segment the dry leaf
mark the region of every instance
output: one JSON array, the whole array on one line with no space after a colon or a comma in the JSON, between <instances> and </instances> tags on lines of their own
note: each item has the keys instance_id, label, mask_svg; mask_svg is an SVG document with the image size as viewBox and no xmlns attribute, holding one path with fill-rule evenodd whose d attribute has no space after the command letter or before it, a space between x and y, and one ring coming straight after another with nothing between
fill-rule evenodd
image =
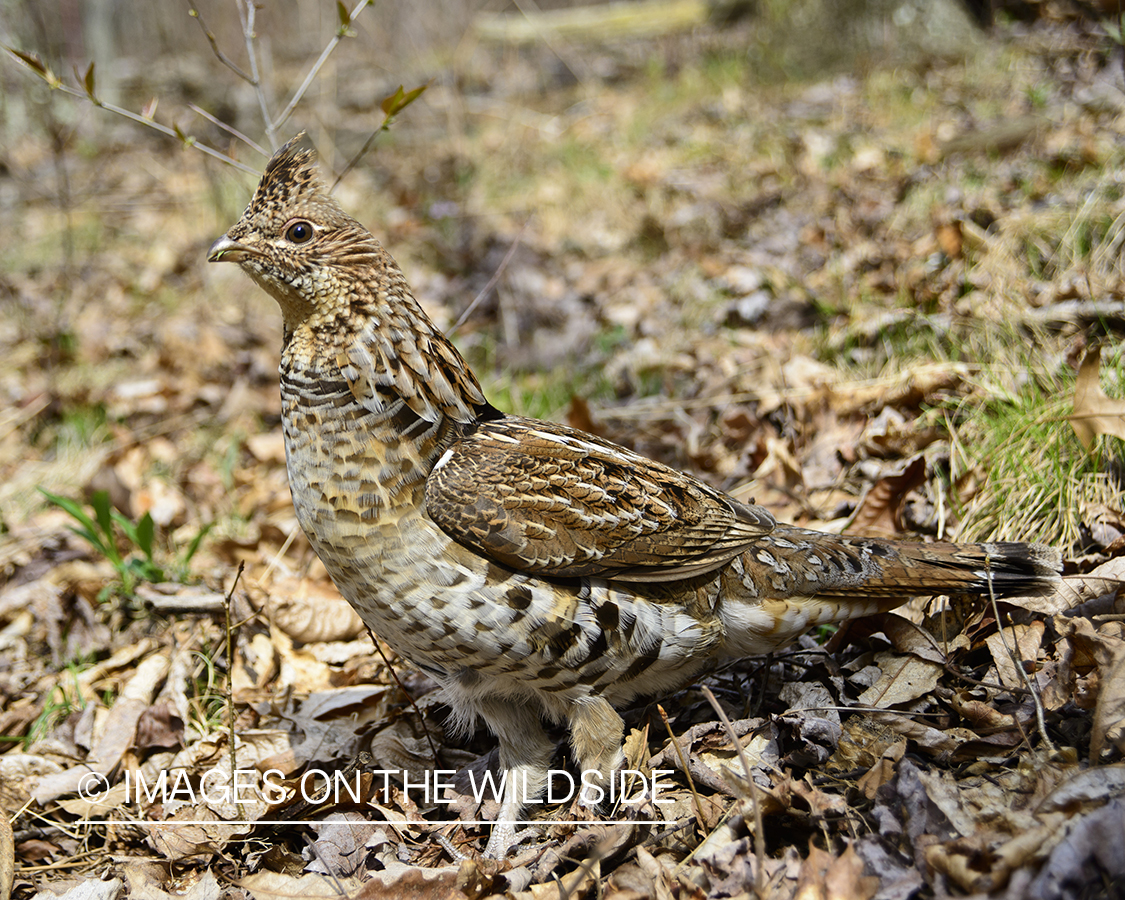
<instances>
[{"instance_id":1,"label":"dry leaf","mask_svg":"<svg viewBox=\"0 0 1125 900\"><path fill-rule=\"evenodd\" d=\"M60 796L86 788L92 784L90 777L92 773L106 774L115 769L122 757L133 745L137 723L152 701L157 686L167 673L169 660L166 656L154 655L143 660L102 722L93 747L84 762L56 775L42 776L32 795L42 805Z\"/></svg>"},{"instance_id":2,"label":"dry leaf","mask_svg":"<svg viewBox=\"0 0 1125 900\"><path fill-rule=\"evenodd\" d=\"M364 627L362 621L352 607L344 600L331 582L290 576L275 576L270 582L264 599L250 594L255 607L260 604L261 611L283 632L295 641L303 643L346 640L362 633Z\"/></svg>"},{"instance_id":3,"label":"dry leaf","mask_svg":"<svg viewBox=\"0 0 1125 900\"><path fill-rule=\"evenodd\" d=\"M1111 747L1115 748L1118 754L1125 754L1125 643L1117 647L1112 664L1100 672L1101 688L1095 710L1090 742L1090 760L1095 763L1101 760Z\"/></svg>"},{"instance_id":4,"label":"dry leaf","mask_svg":"<svg viewBox=\"0 0 1125 900\"><path fill-rule=\"evenodd\" d=\"M916 699L932 691L943 670L942 666L930 661L911 656L884 653L877 656L877 662L883 673L878 682L862 693L856 701L858 705L883 709Z\"/></svg>"},{"instance_id":5,"label":"dry leaf","mask_svg":"<svg viewBox=\"0 0 1125 900\"><path fill-rule=\"evenodd\" d=\"M1004 628L1002 633L996 632L986 637L986 643L996 665L1001 682L1006 688L1022 688L1026 679L1017 669L1008 650L1013 651L1020 662L1036 664L1045 629L1044 621L1037 620L1025 625L1019 624Z\"/></svg>"},{"instance_id":6,"label":"dry leaf","mask_svg":"<svg viewBox=\"0 0 1125 900\"><path fill-rule=\"evenodd\" d=\"M1100 387L1100 345L1089 348L1081 363L1075 385L1074 402L1074 413L1069 418L1079 440L1088 451L1092 448L1097 435L1105 433L1125 440L1125 400L1115 400L1108 397Z\"/></svg>"},{"instance_id":7,"label":"dry leaf","mask_svg":"<svg viewBox=\"0 0 1125 900\"><path fill-rule=\"evenodd\" d=\"M811 844L810 853L801 868L795 897L801 900L865 900L875 896L880 884L877 877L863 875L864 863L855 852L854 846L849 845L841 855L835 857Z\"/></svg>"},{"instance_id":8,"label":"dry leaf","mask_svg":"<svg viewBox=\"0 0 1125 900\"><path fill-rule=\"evenodd\" d=\"M255 900L281 900L281 898L338 898L342 896L356 896L361 886L354 878L327 876L313 873L296 876L264 870L247 875L238 880L238 886L244 890Z\"/></svg>"},{"instance_id":9,"label":"dry leaf","mask_svg":"<svg viewBox=\"0 0 1125 900\"><path fill-rule=\"evenodd\" d=\"M887 748L873 766L861 777L857 784L858 788L868 800L873 800L879 787L891 780L895 772L895 768L904 756L908 742L904 739L893 744Z\"/></svg>"},{"instance_id":10,"label":"dry leaf","mask_svg":"<svg viewBox=\"0 0 1125 900\"><path fill-rule=\"evenodd\" d=\"M924 456L918 455L898 474L882 478L870 487L854 516L849 529L850 533L879 537L894 537L902 533L899 512L906 495L925 481L926 463Z\"/></svg>"},{"instance_id":11,"label":"dry leaf","mask_svg":"<svg viewBox=\"0 0 1125 900\"><path fill-rule=\"evenodd\" d=\"M1059 784L1043 799L1035 809L1036 814L1040 816L1051 812L1077 808L1099 806L1108 800L1125 795L1125 763L1095 767L1077 771Z\"/></svg>"}]
</instances>

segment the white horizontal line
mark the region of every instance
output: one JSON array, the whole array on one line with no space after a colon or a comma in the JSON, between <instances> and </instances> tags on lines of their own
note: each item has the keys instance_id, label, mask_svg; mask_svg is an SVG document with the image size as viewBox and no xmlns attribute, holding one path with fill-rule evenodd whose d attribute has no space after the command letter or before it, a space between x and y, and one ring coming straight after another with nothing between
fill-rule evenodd
<instances>
[{"instance_id":1,"label":"white horizontal line","mask_svg":"<svg viewBox=\"0 0 1125 900\"><path fill-rule=\"evenodd\" d=\"M460 820L440 821L412 820L391 822L372 819L366 823L375 826L427 826L435 828L457 825L471 826L490 825L512 825L548 827L566 825L580 826L585 825L660 825L675 824L662 820L519 820L511 821L483 820ZM338 820L321 819L317 820L260 820L250 821L228 820L166 820L162 821L117 819L113 820L97 820L81 819L74 823L78 825L132 826L216 826L297 825L311 826L340 824Z\"/></svg>"}]
</instances>

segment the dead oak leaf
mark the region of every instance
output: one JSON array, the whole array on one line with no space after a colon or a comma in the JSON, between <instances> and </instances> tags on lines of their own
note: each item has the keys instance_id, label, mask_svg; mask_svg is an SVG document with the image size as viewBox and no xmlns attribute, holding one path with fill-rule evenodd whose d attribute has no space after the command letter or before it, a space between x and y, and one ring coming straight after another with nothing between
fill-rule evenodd
<instances>
[{"instance_id":1,"label":"dead oak leaf","mask_svg":"<svg viewBox=\"0 0 1125 900\"><path fill-rule=\"evenodd\" d=\"M1115 750L1119 754L1125 752L1125 645L1119 645L1115 650L1112 662L1100 672L1101 690L1096 704L1090 746L1090 760L1096 763L1102 760L1103 755Z\"/></svg>"},{"instance_id":2,"label":"dead oak leaf","mask_svg":"<svg viewBox=\"0 0 1125 900\"><path fill-rule=\"evenodd\" d=\"M808 857L801 866L795 896L801 900L862 900L875 896L879 886L878 877L864 875L864 863L856 853L853 845L849 845L841 855L835 857L811 844Z\"/></svg>"},{"instance_id":3,"label":"dead oak leaf","mask_svg":"<svg viewBox=\"0 0 1125 900\"><path fill-rule=\"evenodd\" d=\"M1100 363L1100 346L1094 346L1088 350L1080 366L1076 381L1073 405L1074 413L1068 417L1079 440L1088 451L1092 448L1097 435L1105 433L1125 440L1125 400L1115 400L1108 397L1102 389L1099 381Z\"/></svg>"},{"instance_id":4,"label":"dead oak leaf","mask_svg":"<svg viewBox=\"0 0 1125 900\"><path fill-rule=\"evenodd\" d=\"M849 531L860 535L892 538L902 533L900 511L908 493L918 487L925 481L926 467L925 457L920 454L912 459L900 473L880 479L869 489L852 520Z\"/></svg>"}]
</instances>

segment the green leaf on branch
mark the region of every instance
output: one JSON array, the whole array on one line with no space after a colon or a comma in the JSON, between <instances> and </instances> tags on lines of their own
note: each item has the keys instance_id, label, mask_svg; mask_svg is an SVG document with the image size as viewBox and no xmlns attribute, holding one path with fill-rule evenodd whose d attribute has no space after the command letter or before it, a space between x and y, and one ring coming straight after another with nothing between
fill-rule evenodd
<instances>
[{"instance_id":1,"label":"green leaf on branch","mask_svg":"<svg viewBox=\"0 0 1125 900\"><path fill-rule=\"evenodd\" d=\"M381 104L381 108L388 119L394 116L418 98L426 89L429 85L423 85L408 92L400 85L395 92L384 99Z\"/></svg>"},{"instance_id":2,"label":"green leaf on branch","mask_svg":"<svg viewBox=\"0 0 1125 900\"><path fill-rule=\"evenodd\" d=\"M82 80L87 95L92 102L96 105L101 105L95 94L95 63L91 61Z\"/></svg>"},{"instance_id":3,"label":"green leaf on branch","mask_svg":"<svg viewBox=\"0 0 1125 900\"><path fill-rule=\"evenodd\" d=\"M341 0L337 0L337 9L340 26L337 33L340 38L357 36L355 30L351 28L351 16L345 5Z\"/></svg>"},{"instance_id":4,"label":"green leaf on branch","mask_svg":"<svg viewBox=\"0 0 1125 900\"><path fill-rule=\"evenodd\" d=\"M50 87L55 88L61 84L58 78L44 62L36 55L2 45L4 49L40 77L47 82Z\"/></svg>"}]
</instances>

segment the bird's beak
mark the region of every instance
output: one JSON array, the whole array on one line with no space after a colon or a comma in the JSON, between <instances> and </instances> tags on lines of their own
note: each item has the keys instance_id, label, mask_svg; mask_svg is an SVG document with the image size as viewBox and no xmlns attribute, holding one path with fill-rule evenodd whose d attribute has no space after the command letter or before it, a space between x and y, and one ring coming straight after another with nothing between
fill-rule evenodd
<instances>
[{"instance_id":1,"label":"bird's beak","mask_svg":"<svg viewBox=\"0 0 1125 900\"><path fill-rule=\"evenodd\" d=\"M258 255L253 248L237 242L224 235L214 242L208 252L207 258L209 262L218 262L222 261L239 262L248 257Z\"/></svg>"}]
</instances>

